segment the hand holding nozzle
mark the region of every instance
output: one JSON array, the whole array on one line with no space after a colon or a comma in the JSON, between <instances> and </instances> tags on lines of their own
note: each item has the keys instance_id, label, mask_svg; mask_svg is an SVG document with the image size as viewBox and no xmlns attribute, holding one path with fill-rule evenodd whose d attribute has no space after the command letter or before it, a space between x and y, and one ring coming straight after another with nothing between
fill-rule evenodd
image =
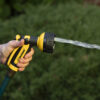
<instances>
[{"instance_id":1,"label":"hand holding nozzle","mask_svg":"<svg viewBox=\"0 0 100 100\"><path fill-rule=\"evenodd\" d=\"M13 40L7 43L0 45L0 61L2 64L6 64L5 63L9 55L15 48L20 47L24 45L24 39L23 39L20 41ZM23 71L25 68L29 63L32 59L32 55L34 54L34 49L32 48L30 52L27 54L26 54L24 58L19 59L18 65L17 63L18 69L19 71Z\"/></svg>"},{"instance_id":2,"label":"hand holding nozzle","mask_svg":"<svg viewBox=\"0 0 100 100\"><path fill-rule=\"evenodd\" d=\"M16 35L16 38L17 42L22 41L24 41L21 39L24 39L25 43L24 44L19 46L19 47L17 46L13 51L11 50L12 51L9 56L7 55L8 57L6 61L6 65L10 67L9 68L13 71L17 72L18 70L18 66L23 67L28 65L28 64L27 62L28 62L31 60L33 53L32 53L33 51L32 46L37 46L41 51L49 53L52 53L54 48L54 36L56 36L52 33L45 32L43 33L38 37L31 36L27 35L23 36L19 35ZM26 62L25 58L28 58L26 57L30 57L29 60ZM25 63L26 64L19 64L21 63Z\"/></svg>"}]
</instances>

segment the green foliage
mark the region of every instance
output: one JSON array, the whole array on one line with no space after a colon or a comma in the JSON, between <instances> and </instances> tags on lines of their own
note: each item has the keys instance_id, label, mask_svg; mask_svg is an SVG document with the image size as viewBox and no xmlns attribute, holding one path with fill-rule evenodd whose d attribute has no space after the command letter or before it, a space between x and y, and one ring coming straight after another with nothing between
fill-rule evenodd
<instances>
[{"instance_id":1,"label":"green foliage","mask_svg":"<svg viewBox=\"0 0 100 100\"><path fill-rule=\"evenodd\" d=\"M98 50L92 50L74 46L67 44L62 44L56 43L55 50L53 54L48 54L40 52L35 46L35 54L32 61L29 66L28 66L24 72L18 72L14 78L13 78L8 87L4 95L3 100L99 100L100 96L99 94L100 88L100 51ZM28 4L25 10L25 14L21 15L20 16L4 22L0 21L0 32L1 34L0 39L0 43L4 43L14 38L14 36L18 33L25 35L26 34L37 36L41 33L45 31L50 32L54 32L58 38L59 37L82 41L90 43L95 43L100 44L100 25L99 21L100 17L100 9L99 7L91 6L84 6L77 4L59 4L58 6L40 5L35 7ZM0 68L1 72L0 73L0 84L3 79L6 72L6 67L2 66Z\"/></svg>"},{"instance_id":2,"label":"green foliage","mask_svg":"<svg viewBox=\"0 0 100 100\"><path fill-rule=\"evenodd\" d=\"M34 6L42 4L46 4L47 6L47 4L51 5L55 5L61 3L66 3L64 2L70 3L68 2L73 2L73 0L0 0L0 18L4 20L12 17L13 16L14 16L24 13L24 8L26 8L28 4L32 4ZM82 3L82 0L74 0L74 2L77 2Z\"/></svg>"}]
</instances>

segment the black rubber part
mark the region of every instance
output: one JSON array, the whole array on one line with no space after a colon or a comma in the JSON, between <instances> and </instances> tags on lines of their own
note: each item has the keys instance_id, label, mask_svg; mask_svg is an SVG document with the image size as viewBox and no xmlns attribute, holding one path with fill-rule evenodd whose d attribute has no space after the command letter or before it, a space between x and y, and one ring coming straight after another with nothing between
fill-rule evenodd
<instances>
[{"instance_id":1,"label":"black rubber part","mask_svg":"<svg viewBox=\"0 0 100 100\"><path fill-rule=\"evenodd\" d=\"M24 41L25 39L25 44L29 44L33 46L37 46L37 37L35 37L31 36L30 39L25 38Z\"/></svg>"},{"instance_id":2,"label":"black rubber part","mask_svg":"<svg viewBox=\"0 0 100 100\"><path fill-rule=\"evenodd\" d=\"M43 48L43 52L52 53L53 53L54 47L54 43L55 45L54 40L55 34L54 33L46 32L44 37Z\"/></svg>"}]
</instances>

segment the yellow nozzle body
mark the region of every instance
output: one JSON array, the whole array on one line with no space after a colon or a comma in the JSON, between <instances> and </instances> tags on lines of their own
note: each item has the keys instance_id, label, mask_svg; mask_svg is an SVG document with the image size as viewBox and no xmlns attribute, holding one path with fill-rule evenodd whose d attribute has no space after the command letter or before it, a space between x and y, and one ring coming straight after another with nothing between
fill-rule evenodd
<instances>
[{"instance_id":1,"label":"yellow nozzle body","mask_svg":"<svg viewBox=\"0 0 100 100\"><path fill-rule=\"evenodd\" d=\"M43 46L44 40L45 32L43 33L38 37L37 41L37 45L40 50L43 51Z\"/></svg>"}]
</instances>

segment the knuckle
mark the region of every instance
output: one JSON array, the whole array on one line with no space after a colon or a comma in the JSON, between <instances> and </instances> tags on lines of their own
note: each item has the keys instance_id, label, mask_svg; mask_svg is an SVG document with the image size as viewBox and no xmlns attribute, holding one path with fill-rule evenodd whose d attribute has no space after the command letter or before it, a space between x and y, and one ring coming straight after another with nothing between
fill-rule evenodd
<instances>
[{"instance_id":1,"label":"knuckle","mask_svg":"<svg viewBox=\"0 0 100 100\"><path fill-rule=\"evenodd\" d=\"M24 68L19 68L19 71L24 71Z\"/></svg>"},{"instance_id":2,"label":"knuckle","mask_svg":"<svg viewBox=\"0 0 100 100\"><path fill-rule=\"evenodd\" d=\"M19 68L23 68L23 64L19 64L18 66Z\"/></svg>"},{"instance_id":3,"label":"knuckle","mask_svg":"<svg viewBox=\"0 0 100 100\"><path fill-rule=\"evenodd\" d=\"M14 42L16 42L16 40L12 40L7 43L12 44Z\"/></svg>"},{"instance_id":4,"label":"knuckle","mask_svg":"<svg viewBox=\"0 0 100 100\"><path fill-rule=\"evenodd\" d=\"M24 71L24 68L21 70Z\"/></svg>"},{"instance_id":5,"label":"knuckle","mask_svg":"<svg viewBox=\"0 0 100 100\"><path fill-rule=\"evenodd\" d=\"M9 41L8 44L11 45L12 43L12 41Z\"/></svg>"},{"instance_id":6,"label":"knuckle","mask_svg":"<svg viewBox=\"0 0 100 100\"><path fill-rule=\"evenodd\" d=\"M24 63L26 64L28 61L29 60L25 60Z\"/></svg>"},{"instance_id":7,"label":"knuckle","mask_svg":"<svg viewBox=\"0 0 100 100\"><path fill-rule=\"evenodd\" d=\"M29 63L25 64L24 63L23 68L24 68L29 65L27 64Z\"/></svg>"},{"instance_id":8,"label":"knuckle","mask_svg":"<svg viewBox=\"0 0 100 100\"><path fill-rule=\"evenodd\" d=\"M29 61L25 66L25 67L29 65Z\"/></svg>"},{"instance_id":9,"label":"knuckle","mask_svg":"<svg viewBox=\"0 0 100 100\"><path fill-rule=\"evenodd\" d=\"M23 64L22 67L23 68L26 66Z\"/></svg>"},{"instance_id":10,"label":"knuckle","mask_svg":"<svg viewBox=\"0 0 100 100\"><path fill-rule=\"evenodd\" d=\"M29 63L32 59L32 58L31 56L28 60Z\"/></svg>"},{"instance_id":11,"label":"knuckle","mask_svg":"<svg viewBox=\"0 0 100 100\"><path fill-rule=\"evenodd\" d=\"M25 65L28 66L30 64L28 63Z\"/></svg>"},{"instance_id":12,"label":"knuckle","mask_svg":"<svg viewBox=\"0 0 100 100\"><path fill-rule=\"evenodd\" d=\"M34 49L32 47L31 52L33 56L34 53Z\"/></svg>"},{"instance_id":13,"label":"knuckle","mask_svg":"<svg viewBox=\"0 0 100 100\"><path fill-rule=\"evenodd\" d=\"M32 56L30 59L31 62L32 58Z\"/></svg>"},{"instance_id":14,"label":"knuckle","mask_svg":"<svg viewBox=\"0 0 100 100\"><path fill-rule=\"evenodd\" d=\"M33 50L33 55L35 52L33 48Z\"/></svg>"}]
</instances>

